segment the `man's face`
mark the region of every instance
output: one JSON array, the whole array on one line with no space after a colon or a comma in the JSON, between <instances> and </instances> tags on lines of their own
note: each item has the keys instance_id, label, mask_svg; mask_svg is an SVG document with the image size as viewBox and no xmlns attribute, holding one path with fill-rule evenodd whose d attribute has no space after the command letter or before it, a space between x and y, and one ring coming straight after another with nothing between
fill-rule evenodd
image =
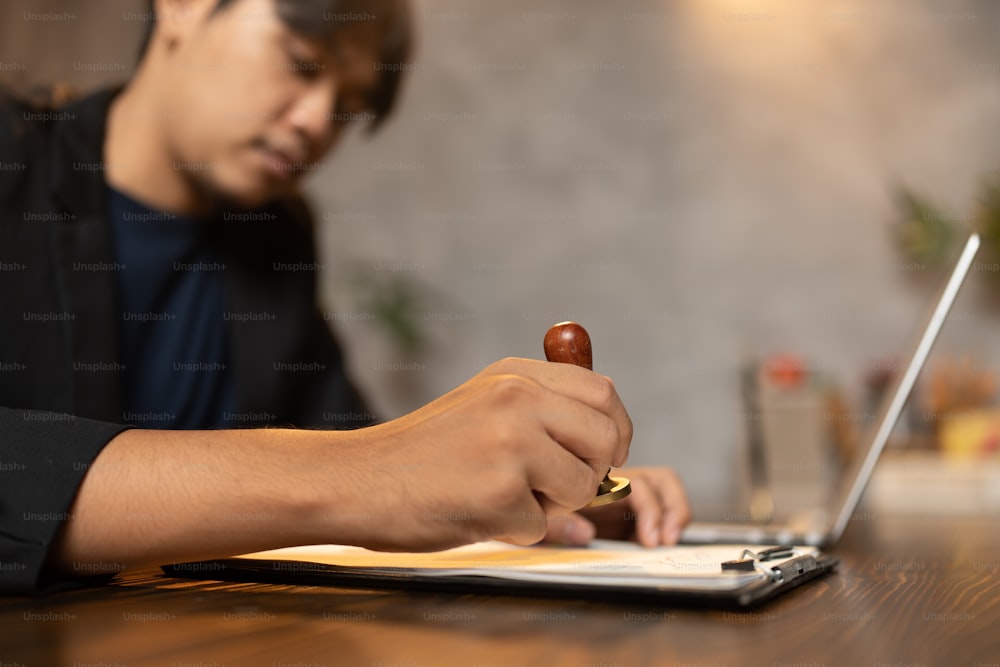
<instances>
[{"instance_id":1,"label":"man's face","mask_svg":"<svg viewBox=\"0 0 1000 667\"><path fill-rule=\"evenodd\" d=\"M344 117L363 115L370 110L369 99L378 82L376 63L380 36L377 25L364 25L340 32L334 42L308 39L290 30L276 14L275 0L239 0L197 24L197 28L167 53L163 76L158 78L165 142L174 166L201 191L246 206L255 206L291 189L303 174L313 170L317 161L331 148L345 124Z\"/></svg>"}]
</instances>

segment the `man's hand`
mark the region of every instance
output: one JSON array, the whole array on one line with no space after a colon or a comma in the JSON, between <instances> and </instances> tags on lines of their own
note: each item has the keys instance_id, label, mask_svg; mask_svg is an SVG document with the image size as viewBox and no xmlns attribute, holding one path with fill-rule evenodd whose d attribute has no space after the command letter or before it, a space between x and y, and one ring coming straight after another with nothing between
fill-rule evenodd
<instances>
[{"instance_id":1,"label":"man's hand","mask_svg":"<svg viewBox=\"0 0 1000 667\"><path fill-rule=\"evenodd\" d=\"M593 538L633 540L645 546L671 545L677 542L682 528L687 524L691 516L688 502L682 483L671 469L662 467L624 469L621 474L629 479L632 487L632 493L623 500L598 507L584 509L576 513L563 514L549 519L545 542L579 546L585 545Z\"/></svg>"},{"instance_id":2,"label":"man's hand","mask_svg":"<svg viewBox=\"0 0 1000 667\"><path fill-rule=\"evenodd\" d=\"M346 458L362 483L366 507L379 518L366 526L352 526L361 532L352 543L380 550L434 550L495 538L518 544L533 544L544 537L548 519L586 506L608 468L626 461L633 427L610 379L577 366L522 359L507 359L494 364L448 394L407 416L364 431L361 446L351 450Z\"/></svg>"}]
</instances>

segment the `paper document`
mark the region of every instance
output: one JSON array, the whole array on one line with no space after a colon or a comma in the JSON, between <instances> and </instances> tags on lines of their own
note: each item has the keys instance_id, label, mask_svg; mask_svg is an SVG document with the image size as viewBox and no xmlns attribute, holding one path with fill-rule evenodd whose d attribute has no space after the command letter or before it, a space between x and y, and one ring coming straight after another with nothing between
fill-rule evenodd
<instances>
[{"instance_id":1,"label":"paper document","mask_svg":"<svg viewBox=\"0 0 1000 667\"><path fill-rule=\"evenodd\" d=\"M276 572L298 570L306 563L373 572L401 571L427 577L479 576L519 581L643 588L677 588L709 591L734 590L753 582L772 578L771 568L796 558L819 555L814 547L797 548L785 557L771 558L748 571L723 570L722 562L744 559L744 549L754 554L764 549L759 545L683 545L669 547L647 548L624 542L596 540L590 546L581 548L549 546L519 547L500 542L486 542L432 553L384 553L353 547L324 545L288 548L247 554L239 558L269 561Z\"/></svg>"}]
</instances>

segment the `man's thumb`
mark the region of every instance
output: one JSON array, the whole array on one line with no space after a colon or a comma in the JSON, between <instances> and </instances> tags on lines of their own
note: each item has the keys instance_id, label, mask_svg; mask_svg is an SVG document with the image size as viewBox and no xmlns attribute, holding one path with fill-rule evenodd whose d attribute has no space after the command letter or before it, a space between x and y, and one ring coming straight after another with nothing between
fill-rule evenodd
<instances>
[{"instance_id":1,"label":"man's thumb","mask_svg":"<svg viewBox=\"0 0 1000 667\"><path fill-rule=\"evenodd\" d=\"M596 529L593 523L578 513L569 513L550 516L547 520L547 532L542 542L552 544L561 544L569 546L585 546L595 537Z\"/></svg>"}]
</instances>

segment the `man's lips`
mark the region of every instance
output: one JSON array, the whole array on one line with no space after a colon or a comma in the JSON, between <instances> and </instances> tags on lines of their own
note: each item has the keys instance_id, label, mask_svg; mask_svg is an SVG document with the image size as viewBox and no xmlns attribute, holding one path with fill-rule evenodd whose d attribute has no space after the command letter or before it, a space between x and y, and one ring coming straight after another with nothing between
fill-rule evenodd
<instances>
[{"instance_id":1,"label":"man's lips","mask_svg":"<svg viewBox=\"0 0 1000 667\"><path fill-rule=\"evenodd\" d=\"M271 176L281 180L288 180L295 176L298 172L302 171L301 167L306 161L308 157L304 150L281 147L262 141L255 145L262 157L265 168Z\"/></svg>"}]
</instances>

